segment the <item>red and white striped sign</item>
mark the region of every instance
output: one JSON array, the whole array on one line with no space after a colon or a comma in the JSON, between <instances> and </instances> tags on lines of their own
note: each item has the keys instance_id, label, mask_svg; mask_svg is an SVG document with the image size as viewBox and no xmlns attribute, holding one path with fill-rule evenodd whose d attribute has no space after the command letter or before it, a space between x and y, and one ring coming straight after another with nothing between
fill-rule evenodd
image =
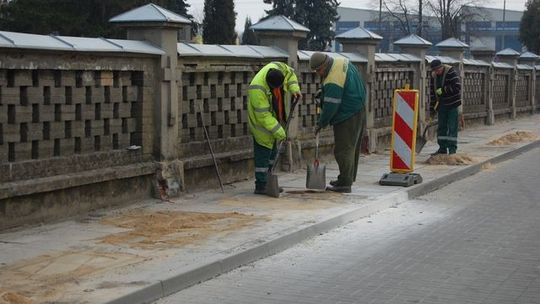
<instances>
[{"instance_id":1,"label":"red and white striped sign","mask_svg":"<svg viewBox=\"0 0 540 304\"><path fill-rule=\"evenodd\" d=\"M418 98L419 94L418 90L399 89L394 91L393 106L392 141L392 148L390 160L390 171L398 173L409 173L414 171L416 137L418 110Z\"/></svg>"}]
</instances>

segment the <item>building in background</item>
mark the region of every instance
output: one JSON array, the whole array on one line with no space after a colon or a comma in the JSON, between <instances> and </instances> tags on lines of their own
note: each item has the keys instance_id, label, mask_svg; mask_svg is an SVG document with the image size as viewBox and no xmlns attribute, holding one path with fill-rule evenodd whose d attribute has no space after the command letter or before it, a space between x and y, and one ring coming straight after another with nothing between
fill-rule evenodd
<instances>
[{"instance_id":1,"label":"building in background","mask_svg":"<svg viewBox=\"0 0 540 304\"><path fill-rule=\"evenodd\" d=\"M462 36L456 37L474 47L485 48L498 51L508 47L521 52L523 47L519 40L519 26L523 12L491 8L475 7L466 7L473 16L471 20L461 25ZM339 20L335 25L336 36L359 26L363 27L384 37L379 46L381 52L397 52L392 42L410 34L405 32L399 22L383 11L380 23L378 10L338 7ZM441 29L437 18L430 16L423 16L423 22L422 37L435 45L441 41ZM418 23L411 20L410 33L416 33ZM337 43L334 50L341 51L341 46Z\"/></svg>"}]
</instances>

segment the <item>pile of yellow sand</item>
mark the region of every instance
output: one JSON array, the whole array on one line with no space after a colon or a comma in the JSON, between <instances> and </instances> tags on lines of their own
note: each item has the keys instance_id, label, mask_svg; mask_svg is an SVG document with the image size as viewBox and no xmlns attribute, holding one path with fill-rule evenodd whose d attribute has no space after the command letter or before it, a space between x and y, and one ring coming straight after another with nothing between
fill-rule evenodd
<instances>
[{"instance_id":1,"label":"pile of yellow sand","mask_svg":"<svg viewBox=\"0 0 540 304\"><path fill-rule=\"evenodd\" d=\"M516 132L508 134L505 135L495 140L489 142L488 145L507 145L520 142L527 141L533 141L538 139L538 136L537 136L533 133L529 131L516 131Z\"/></svg>"},{"instance_id":2,"label":"pile of yellow sand","mask_svg":"<svg viewBox=\"0 0 540 304\"><path fill-rule=\"evenodd\" d=\"M257 218L252 216L235 212L221 213L208 213L192 212L170 211L161 211L150 213L137 210L115 217L104 218L101 223L128 229L129 231L109 235L102 238L102 242L115 245L122 244L127 244L132 247L137 247L142 248L156 246L167 246L181 245L193 242L207 238L213 233L236 230L249 225L253 223Z\"/></svg>"},{"instance_id":3,"label":"pile of yellow sand","mask_svg":"<svg viewBox=\"0 0 540 304\"><path fill-rule=\"evenodd\" d=\"M448 165L452 166L461 165L469 165L477 162L475 159L465 154L453 154L449 155L443 154L432 155L426 162L427 164L434 165Z\"/></svg>"}]
</instances>

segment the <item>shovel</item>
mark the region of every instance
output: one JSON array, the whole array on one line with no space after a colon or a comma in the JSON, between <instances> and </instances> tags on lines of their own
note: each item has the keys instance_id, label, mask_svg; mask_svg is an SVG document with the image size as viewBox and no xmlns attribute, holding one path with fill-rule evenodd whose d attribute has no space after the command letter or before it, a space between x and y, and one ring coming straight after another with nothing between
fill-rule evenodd
<instances>
[{"instance_id":1,"label":"shovel","mask_svg":"<svg viewBox=\"0 0 540 304\"><path fill-rule=\"evenodd\" d=\"M317 133L316 138L315 159L313 163L308 165L307 169L306 188L311 189L326 190L326 166L320 164L319 157L319 133Z\"/></svg>"},{"instance_id":2,"label":"shovel","mask_svg":"<svg viewBox=\"0 0 540 304\"><path fill-rule=\"evenodd\" d=\"M279 157L281 153L280 152L282 149L282 145L288 140L281 140L277 146L277 154L273 164L271 168L269 169L267 177L266 194L269 196L277 198L280 196L280 189L278 180L278 176L273 173L278 164ZM295 98L291 106L290 112L289 116L286 121L285 130L286 134L288 134L289 125L294 115L294 109L299 99Z\"/></svg>"},{"instance_id":3,"label":"shovel","mask_svg":"<svg viewBox=\"0 0 540 304\"><path fill-rule=\"evenodd\" d=\"M437 122L433 122L433 123L428 124L424 130L421 137L417 137L416 139L416 143L415 150L416 154L418 154L420 153L427 142L427 137L426 139L427 132L429 129L430 128L437 125L438 124Z\"/></svg>"}]
</instances>

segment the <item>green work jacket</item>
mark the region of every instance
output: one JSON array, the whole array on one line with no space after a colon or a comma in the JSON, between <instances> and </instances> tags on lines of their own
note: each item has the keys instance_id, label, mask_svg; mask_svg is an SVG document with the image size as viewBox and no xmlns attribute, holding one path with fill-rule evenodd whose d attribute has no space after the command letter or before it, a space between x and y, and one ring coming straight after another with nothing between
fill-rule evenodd
<instances>
[{"instance_id":1,"label":"green work jacket","mask_svg":"<svg viewBox=\"0 0 540 304\"><path fill-rule=\"evenodd\" d=\"M323 128L329 125L334 125L346 120L364 109L366 92L364 83L358 70L349 60L342 58L334 58L332 65L323 81L322 96L322 108L321 115L319 119L318 125Z\"/></svg>"}]
</instances>

